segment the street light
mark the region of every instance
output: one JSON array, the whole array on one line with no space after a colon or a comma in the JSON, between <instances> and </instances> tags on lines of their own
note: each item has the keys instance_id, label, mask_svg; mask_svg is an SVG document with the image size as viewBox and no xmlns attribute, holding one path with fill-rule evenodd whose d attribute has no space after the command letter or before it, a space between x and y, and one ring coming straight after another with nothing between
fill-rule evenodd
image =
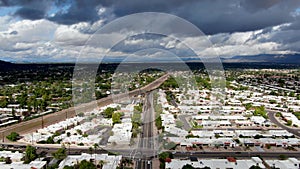
<instances>
[{"instance_id":1,"label":"street light","mask_svg":"<svg viewBox=\"0 0 300 169\"><path fill-rule=\"evenodd\" d=\"M70 155L70 143L68 141L67 145L68 143L68 155Z\"/></svg>"}]
</instances>

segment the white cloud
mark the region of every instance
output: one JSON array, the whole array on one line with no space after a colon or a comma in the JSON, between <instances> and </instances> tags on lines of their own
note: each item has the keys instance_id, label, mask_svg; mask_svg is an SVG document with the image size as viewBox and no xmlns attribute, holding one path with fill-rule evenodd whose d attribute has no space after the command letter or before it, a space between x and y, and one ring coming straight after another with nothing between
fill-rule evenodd
<instances>
[{"instance_id":1,"label":"white cloud","mask_svg":"<svg viewBox=\"0 0 300 169\"><path fill-rule=\"evenodd\" d=\"M247 55L270 54L282 54L295 53L300 51L300 47L292 49L291 46L294 43L290 43L295 36L299 36L296 41L298 42L300 39L300 35L297 35L296 30L286 30L284 29L291 25L287 23L288 24L276 25L278 26L263 29L254 31L242 32L235 33L229 34L231 33L225 33L209 36L209 39L213 42L214 46L203 51L203 55L210 55L216 52L222 57L229 57L239 55Z\"/></svg>"},{"instance_id":2,"label":"white cloud","mask_svg":"<svg viewBox=\"0 0 300 169\"><path fill-rule=\"evenodd\" d=\"M60 25L56 30L54 36L54 41L60 45L67 45L82 46L86 42L89 37L89 35L81 33L78 30L74 29L70 26Z\"/></svg>"},{"instance_id":3,"label":"white cloud","mask_svg":"<svg viewBox=\"0 0 300 169\"><path fill-rule=\"evenodd\" d=\"M91 24L86 22L82 22L72 25L59 25L50 21L42 19L33 21L29 20L23 20L17 21L7 17L0 17L0 55L7 60L18 61L47 61L75 61L78 56L82 57L87 60L94 58L98 58L109 50L108 47L125 37L123 33L117 32L102 34L90 34L91 31L95 31L103 26L104 20L100 20ZM172 35L165 37L156 38L134 37L125 39L119 47L109 53L108 56L114 58L130 56L131 57L142 58L143 56L130 53L149 48L157 48L171 51L181 57L192 57L185 45L192 44L190 47L199 49L201 56L214 56L217 54L222 57L229 57L239 55L276 54L283 54L300 52L300 30L290 29L291 24L287 23L273 27L253 31L230 33L222 33L213 35L197 37L180 37L184 40L182 43L173 38L179 35ZM145 54L146 59L166 59L170 55L160 52L149 54ZM84 55L80 55L80 51L84 48ZM213 46L210 46L210 41L212 42ZM94 37L89 40L92 35Z\"/></svg>"},{"instance_id":4,"label":"white cloud","mask_svg":"<svg viewBox=\"0 0 300 169\"><path fill-rule=\"evenodd\" d=\"M53 35L58 26L58 25L50 21L43 19L39 20L34 20L36 21L27 20L23 20L10 24L9 29L8 27L8 32L12 32L15 31L18 33L15 35L13 35L9 37L10 41L12 39L18 41L26 42L30 42L43 41L41 40L47 41L52 40Z\"/></svg>"}]
</instances>

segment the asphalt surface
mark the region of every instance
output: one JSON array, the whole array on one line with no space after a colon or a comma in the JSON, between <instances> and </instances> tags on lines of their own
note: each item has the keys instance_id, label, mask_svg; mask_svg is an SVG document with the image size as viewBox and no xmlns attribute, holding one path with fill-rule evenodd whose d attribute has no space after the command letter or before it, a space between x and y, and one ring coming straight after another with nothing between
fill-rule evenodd
<instances>
[{"instance_id":1,"label":"asphalt surface","mask_svg":"<svg viewBox=\"0 0 300 169\"><path fill-rule=\"evenodd\" d=\"M300 137L299 129L294 129L289 127L284 124L283 124L279 121L278 120L275 116L278 111L270 110L266 110L268 113L268 117L272 123L276 124L277 126L282 128L283 129L284 129L293 134L296 136Z\"/></svg>"},{"instance_id":2,"label":"asphalt surface","mask_svg":"<svg viewBox=\"0 0 300 169\"><path fill-rule=\"evenodd\" d=\"M191 115L179 115L178 118L179 118L181 122L183 122L184 127L183 125L184 130L188 131L192 128L190 124L189 123L186 118L189 117L191 117Z\"/></svg>"},{"instance_id":3,"label":"asphalt surface","mask_svg":"<svg viewBox=\"0 0 300 169\"><path fill-rule=\"evenodd\" d=\"M292 152L250 152L229 152L221 151L219 152L173 152L173 156L176 158L187 158L191 156L197 157L200 158L218 158L235 157L239 157L248 158L256 156L259 156L263 158L278 158L280 154L281 155L286 155L287 157L291 157L300 158L300 153L296 151Z\"/></svg>"},{"instance_id":4,"label":"asphalt surface","mask_svg":"<svg viewBox=\"0 0 300 169\"><path fill-rule=\"evenodd\" d=\"M153 98L153 93L151 92L146 94L143 109L143 124L141 137L139 143L139 150L154 150L153 128L154 117ZM139 153L140 157L137 159L136 164L136 168L139 169L145 169L143 168L151 169L152 167L152 162L150 157L153 156L154 152L155 151L147 153L143 151L139 151Z\"/></svg>"},{"instance_id":5,"label":"asphalt surface","mask_svg":"<svg viewBox=\"0 0 300 169\"><path fill-rule=\"evenodd\" d=\"M236 151L235 152L229 151L210 152L198 151L185 151L169 150L165 152L169 152L173 154L174 158L187 158L191 156L197 157L200 158L219 158L234 157L238 157L247 158L255 156L259 156L263 158L277 158L281 155L286 155L287 157L291 157L300 158L300 153L297 151L292 151L286 152L288 151L280 152L266 152L254 151L248 152L240 151L242 152ZM62 146L59 145L50 147L47 145L31 145L37 149L38 153L42 152L46 152L49 156L53 152L54 152ZM94 152L98 153L119 152L126 155L124 156L129 158L129 154L133 151L130 149L105 149L99 148ZM66 147L68 149L69 154L74 155L79 155L83 152L88 153L90 153L89 148L90 147L72 147L69 149L68 145ZM24 151L26 147L26 144L22 144L20 143L16 144L6 143L2 143L2 147L6 149L13 150L20 150ZM148 149L142 149L144 150L140 153L146 154L150 154L154 152L156 152L155 151ZM136 160L142 163L140 165L145 165L150 160L146 160L142 159L140 160L138 159ZM150 159L153 157L147 157ZM151 167L150 165L148 168Z\"/></svg>"}]
</instances>

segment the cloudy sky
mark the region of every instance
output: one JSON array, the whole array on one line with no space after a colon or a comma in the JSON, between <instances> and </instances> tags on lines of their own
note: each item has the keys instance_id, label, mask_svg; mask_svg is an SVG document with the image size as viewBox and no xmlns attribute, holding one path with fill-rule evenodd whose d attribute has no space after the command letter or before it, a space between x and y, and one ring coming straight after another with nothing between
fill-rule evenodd
<instances>
[{"instance_id":1,"label":"cloudy sky","mask_svg":"<svg viewBox=\"0 0 300 169\"><path fill-rule=\"evenodd\" d=\"M224 59L234 56L270 54L282 55L300 53L300 0L294 0L183 0L154 0L150 1L136 0L127 1L119 0L58 0L54 1L46 0L0 0L0 59L13 62L74 62L80 55L82 48L87 46L87 40L103 27L121 17L140 12L160 12L174 15L182 18L193 24L206 35L212 46L203 49L202 55L208 56L215 52ZM141 55L156 59L169 54L162 52L162 49L170 51L179 57L186 58L194 58L194 54L190 49L170 36L144 35L139 35L126 38L110 51L108 59L122 58L134 55ZM90 47L91 55L87 56L90 61L97 56L97 52L106 50L105 46ZM199 40L191 35L186 34L181 36L192 43ZM113 39L116 33L106 37L105 40ZM145 53L146 48L151 48L150 53ZM167 23L163 25L162 29L168 27ZM153 52L153 48L160 49ZM143 19L134 21L138 23Z\"/></svg>"}]
</instances>

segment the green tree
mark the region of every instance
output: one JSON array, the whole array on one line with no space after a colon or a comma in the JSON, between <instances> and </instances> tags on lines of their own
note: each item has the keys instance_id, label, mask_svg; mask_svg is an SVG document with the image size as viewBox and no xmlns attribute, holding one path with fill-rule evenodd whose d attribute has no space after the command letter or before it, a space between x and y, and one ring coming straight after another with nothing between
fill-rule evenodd
<instances>
[{"instance_id":1,"label":"green tree","mask_svg":"<svg viewBox=\"0 0 300 169\"><path fill-rule=\"evenodd\" d=\"M252 104L250 103L249 103L245 104L245 106L246 110L250 110L252 108Z\"/></svg>"},{"instance_id":2,"label":"green tree","mask_svg":"<svg viewBox=\"0 0 300 169\"><path fill-rule=\"evenodd\" d=\"M113 124L120 123L121 123L121 113L117 112L112 114L112 118Z\"/></svg>"},{"instance_id":3,"label":"green tree","mask_svg":"<svg viewBox=\"0 0 300 169\"><path fill-rule=\"evenodd\" d=\"M47 102L43 99L41 100L40 101L39 106L41 110L45 111L47 106L48 106Z\"/></svg>"},{"instance_id":4,"label":"green tree","mask_svg":"<svg viewBox=\"0 0 300 169\"><path fill-rule=\"evenodd\" d=\"M158 155L158 156L161 161L165 161L167 157L168 158L171 158L171 154L168 152L163 152Z\"/></svg>"},{"instance_id":5,"label":"green tree","mask_svg":"<svg viewBox=\"0 0 300 169\"><path fill-rule=\"evenodd\" d=\"M292 124L292 120L288 120L286 124L287 126L291 126Z\"/></svg>"},{"instance_id":6,"label":"green tree","mask_svg":"<svg viewBox=\"0 0 300 169\"><path fill-rule=\"evenodd\" d=\"M4 97L0 99L0 107L2 108L6 107L8 103L7 98Z\"/></svg>"},{"instance_id":7,"label":"green tree","mask_svg":"<svg viewBox=\"0 0 300 169\"><path fill-rule=\"evenodd\" d=\"M47 138L46 143L49 144L54 144L54 139L53 141L54 137L55 136L51 136Z\"/></svg>"},{"instance_id":8,"label":"green tree","mask_svg":"<svg viewBox=\"0 0 300 169\"><path fill-rule=\"evenodd\" d=\"M91 162L89 162L85 160L84 160L82 161L81 161L79 165L79 169L96 169L96 166Z\"/></svg>"},{"instance_id":9,"label":"green tree","mask_svg":"<svg viewBox=\"0 0 300 169\"><path fill-rule=\"evenodd\" d=\"M187 164L183 166L182 169L195 169L192 165L188 164Z\"/></svg>"},{"instance_id":10,"label":"green tree","mask_svg":"<svg viewBox=\"0 0 300 169\"><path fill-rule=\"evenodd\" d=\"M5 160L6 165L7 164L11 164L12 162L11 158L10 157L6 157Z\"/></svg>"},{"instance_id":11,"label":"green tree","mask_svg":"<svg viewBox=\"0 0 300 169\"><path fill-rule=\"evenodd\" d=\"M277 117L281 117L283 115L279 112L278 112L274 115Z\"/></svg>"},{"instance_id":12,"label":"green tree","mask_svg":"<svg viewBox=\"0 0 300 169\"><path fill-rule=\"evenodd\" d=\"M156 117L155 124L158 130L162 129L163 128L162 124L162 120L160 115L157 119Z\"/></svg>"},{"instance_id":13,"label":"green tree","mask_svg":"<svg viewBox=\"0 0 300 169\"><path fill-rule=\"evenodd\" d=\"M57 151L52 154L55 159L62 160L66 158L67 156L67 151L65 147L64 146L62 147L57 150Z\"/></svg>"},{"instance_id":14,"label":"green tree","mask_svg":"<svg viewBox=\"0 0 300 169\"><path fill-rule=\"evenodd\" d=\"M80 135L84 134L83 133L82 130L78 129L75 131Z\"/></svg>"},{"instance_id":15,"label":"green tree","mask_svg":"<svg viewBox=\"0 0 300 169\"><path fill-rule=\"evenodd\" d=\"M89 147L89 151L92 157L93 150L93 147Z\"/></svg>"},{"instance_id":16,"label":"green tree","mask_svg":"<svg viewBox=\"0 0 300 169\"><path fill-rule=\"evenodd\" d=\"M26 147L24 158L24 163L27 164L36 159L37 157L36 149L33 147L29 145Z\"/></svg>"},{"instance_id":17,"label":"green tree","mask_svg":"<svg viewBox=\"0 0 300 169\"><path fill-rule=\"evenodd\" d=\"M104 117L108 118L112 118L113 112L116 111L116 108L109 107L105 109L102 114L104 115Z\"/></svg>"},{"instance_id":18,"label":"green tree","mask_svg":"<svg viewBox=\"0 0 300 169\"><path fill-rule=\"evenodd\" d=\"M294 92L290 92L289 95L289 97L295 97L295 93Z\"/></svg>"},{"instance_id":19,"label":"green tree","mask_svg":"<svg viewBox=\"0 0 300 169\"><path fill-rule=\"evenodd\" d=\"M11 132L10 134L6 136L7 139L11 141L17 141L19 137L19 134L15 132Z\"/></svg>"},{"instance_id":20,"label":"green tree","mask_svg":"<svg viewBox=\"0 0 300 169\"><path fill-rule=\"evenodd\" d=\"M142 105L141 104L139 105L134 106L134 112L135 112L138 113L136 112L141 113L142 111Z\"/></svg>"},{"instance_id":21,"label":"green tree","mask_svg":"<svg viewBox=\"0 0 300 169\"><path fill-rule=\"evenodd\" d=\"M263 169L261 167L254 165L253 165L248 169Z\"/></svg>"},{"instance_id":22,"label":"green tree","mask_svg":"<svg viewBox=\"0 0 300 169\"><path fill-rule=\"evenodd\" d=\"M300 120L300 112L294 112L293 114Z\"/></svg>"},{"instance_id":23,"label":"green tree","mask_svg":"<svg viewBox=\"0 0 300 169\"><path fill-rule=\"evenodd\" d=\"M100 167L101 168L103 168L103 166L105 163L105 161L101 160L100 160L98 164Z\"/></svg>"},{"instance_id":24,"label":"green tree","mask_svg":"<svg viewBox=\"0 0 300 169\"><path fill-rule=\"evenodd\" d=\"M285 155L281 154L280 156L279 154L279 160L286 160L288 157Z\"/></svg>"},{"instance_id":25,"label":"green tree","mask_svg":"<svg viewBox=\"0 0 300 169\"><path fill-rule=\"evenodd\" d=\"M24 108L25 105L28 105L26 104L27 98L27 94L26 93L22 93L21 95L17 97L17 100L20 105L21 108Z\"/></svg>"},{"instance_id":26,"label":"green tree","mask_svg":"<svg viewBox=\"0 0 300 169\"><path fill-rule=\"evenodd\" d=\"M255 110L253 114L255 116L263 116L264 118L268 118L267 113L264 107L265 106L261 106L259 107L255 107Z\"/></svg>"}]
</instances>

